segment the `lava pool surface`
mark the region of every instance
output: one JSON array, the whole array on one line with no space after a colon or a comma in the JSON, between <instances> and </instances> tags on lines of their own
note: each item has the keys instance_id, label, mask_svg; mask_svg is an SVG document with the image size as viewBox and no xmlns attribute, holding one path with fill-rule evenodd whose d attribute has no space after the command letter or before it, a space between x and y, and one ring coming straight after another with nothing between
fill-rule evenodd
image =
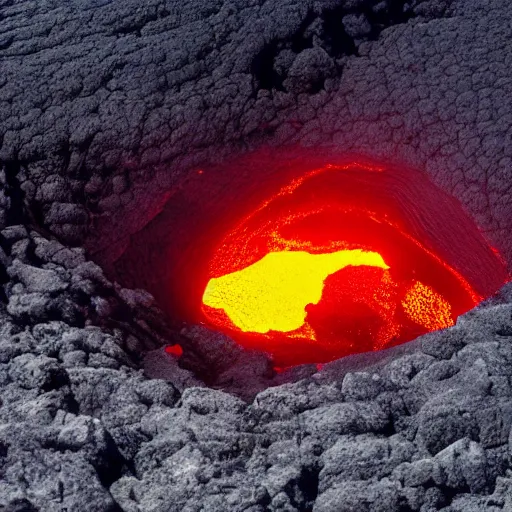
<instances>
[{"instance_id":1,"label":"lava pool surface","mask_svg":"<svg viewBox=\"0 0 512 512\"><path fill-rule=\"evenodd\" d=\"M244 347L268 352L277 367L326 362L350 354L384 349L410 340L426 332L451 326L459 315L474 307L483 297L495 291L505 281L503 263L456 201L441 191L419 171L352 160L344 163L329 163L307 170L260 204L228 231L212 252L203 289L200 308L205 322L228 334Z\"/></svg>"}]
</instances>

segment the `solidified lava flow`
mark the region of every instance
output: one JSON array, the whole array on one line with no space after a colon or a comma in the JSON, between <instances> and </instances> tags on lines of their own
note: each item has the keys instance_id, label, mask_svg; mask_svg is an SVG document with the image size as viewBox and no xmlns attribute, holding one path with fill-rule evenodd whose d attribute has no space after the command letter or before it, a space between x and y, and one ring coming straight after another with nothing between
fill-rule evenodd
<instances>
[{"instance_id":1,"label":"solidified lava flow","mask_svg":"<svg viewBox=\"0 0 512 512\"><path fill-rule=\"evenodd\" d=\"M214 327L227 333L244 347L269 352L277 366L324 362L355 353L379 350L403 343L429 331L452 326L459 315L475 306L496 283L474 283L462 274L460 262L450 260L450 237L442 217L450 201L420 174L412 176L418 181L412 188L404 171L350 161L343 165L328 164L307 171L266 200L228 232L211 257L201 308L205 320ZM489 259L496 255L487 245L483 250Z\"/></svg>"}]
</instances>

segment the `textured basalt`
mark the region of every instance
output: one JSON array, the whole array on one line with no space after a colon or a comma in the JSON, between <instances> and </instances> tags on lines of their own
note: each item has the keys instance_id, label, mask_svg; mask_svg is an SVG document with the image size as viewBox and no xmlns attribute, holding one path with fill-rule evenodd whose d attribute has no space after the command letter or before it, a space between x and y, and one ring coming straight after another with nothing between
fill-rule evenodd
<instances>
[{"instance_id":1,"label":"textured basalt","mask_svg":"<svg viewBox=\"0 0 512 512\"><path fill-rule=\"evenodd\" d=\"M0 509L7 511L197 512L230 511L393 511L512 511L512 294L509 285L446 331L432 333L390 351L341 359L323 367L304 366L276 375L264 355L242 351L228 339L201 326L172 324L147 292L126 287L116 266L131 243L144 243L145 227L169 204L181 209L180 192L207 166L219 169L248 151L292 145L352 153L403 164L426 172L435 183L458 200L510 266L512 261L511 214L511 43L512 9L508 1L388 1L338 0L190 2L93 0L37 2L2 0L0 10ZM208 197L191 197L187 209L206 201L226 201L226 188L219 187ZM185 348L179 361L161 347L176 342ZM236 177L258 185L258 175ZM140 260L141 268L150 265L150 255Z\"/></svg>"}]
</instances>

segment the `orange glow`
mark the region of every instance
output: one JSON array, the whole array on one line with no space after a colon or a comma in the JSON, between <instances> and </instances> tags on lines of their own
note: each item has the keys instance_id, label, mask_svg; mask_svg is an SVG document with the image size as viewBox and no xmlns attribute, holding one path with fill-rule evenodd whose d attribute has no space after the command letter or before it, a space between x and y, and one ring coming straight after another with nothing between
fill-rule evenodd
<instances>
[{"instance_id":1,"label":"orange glow","mask_svg":"<svg viewBox=\"0 0 512 512\"><path fill-rule=\"evenodd\" d=\"M445 328L455 324L452 318L451 307L449 303L431 288L419 282L415 282L407 292L405 297L402 301L402 306L407 316L414 322L422 326L430 331Z\"/></svg>"},{"instance_id":2,"label":"orange glow","mask_svg":"<svg viewBox=\"0 0 512 512\"><path fill-rule=\"evenodd\" d=\"M482 298L467 278L447 257L453 243L439 244L438 237L453 236L446 229L446 223L438 219L439 192L421 175L413 174L419 183L414 183L409 172L350 161L341 165L327 165L311 168L257 205L226 233L212 253L200 297L203 320L224 331L244 347L265 351L271 355L277 369L303 363L324 363L346 355L384 349L403 343L429 331L451 326L459 315L475 306ZM415 194L410 199L407 195L414 184Z\"/></svg>"},{"instance_id":3,"label":"orange glow","mask_svg":"<svg viewBox=\"0 0 512 512\"><path fill-rule=\"evenodd\" d=\"M305 324L306 313L305 309L308 304L317 304L321 298L326 277L348 266L373 266L385 269L389 268L380 255L374 252L358 250L345 250L324 254L313 254L303 251L293 251L271 252L255 263L241 270L210 280L204 293L203 303L212 308L223 309L234 325L244 332L266 333L270 331L290 332L300 328Z\"/></svg>"}]
</instances>

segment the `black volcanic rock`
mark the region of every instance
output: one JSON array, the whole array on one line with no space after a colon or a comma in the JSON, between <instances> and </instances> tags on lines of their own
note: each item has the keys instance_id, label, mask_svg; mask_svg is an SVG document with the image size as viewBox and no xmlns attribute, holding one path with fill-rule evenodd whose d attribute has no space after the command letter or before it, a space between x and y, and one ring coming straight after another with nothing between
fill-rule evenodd
<instances>
[{"instance_id":1,"label":"black volcanic rock","mask_svg":"<svg viewBox=\"0 0 512 512\"><path fill-rule=\"evenodd\" d=\"M164 205L204 162L220 162L262 145L279 147L290 144L331 148L403 161L426 172L436 183L459 200L510 265L512 258L510 178L512 143L510 4L504 0L480 3L455 0L396 2L330 0L202 2L90 0L78 2L4 1L0 1L0 506L2 512L147 512L384 511L503 512L512 510L512 292L510 283L478 307L459 318L455 326L381 353L363 354L327 364L318 372L313 364L274 375L267 356L240 351L229 338L199 326L171 324L148 293L115 282L117 261ZM164 345L181 344L183 359L164 353ZM141 258L139 273L153 270Z\"/></svg>"}]
</instances>

